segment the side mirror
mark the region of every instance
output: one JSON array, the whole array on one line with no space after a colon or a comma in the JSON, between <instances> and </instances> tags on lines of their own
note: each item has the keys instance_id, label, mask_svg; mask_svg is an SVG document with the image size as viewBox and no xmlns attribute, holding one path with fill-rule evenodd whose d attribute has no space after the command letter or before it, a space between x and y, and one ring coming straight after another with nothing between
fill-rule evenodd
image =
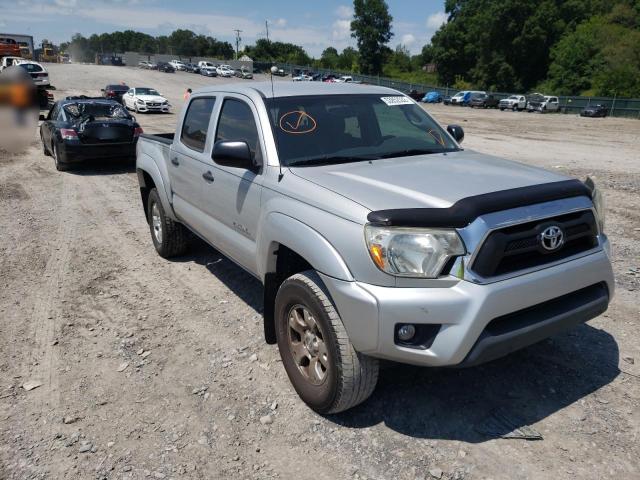
<instances>
[{"instance_id":1,"label":"side mirror","mask_svg":"<svg viewBox=\"0 0 640 480\"><path fill-rule=\"evenodd\" d=\"M448 125L447 130L459 144L460 143L462 142L464 138L464 131L462 127L458 125Z\"/></svg>"},{"instance_id":2,"label":"side mirror","mask_svg":"<svg viewBox=\"0 0 640 480\"><path fill-rule=\"evenodd\" d=\"M252 157L251 151L247 142L245 141L219 141L214 144L212 156L214 161L220 165L250 170L254 170L261 165L256 163Z\"/></svg>"}]
</instances>

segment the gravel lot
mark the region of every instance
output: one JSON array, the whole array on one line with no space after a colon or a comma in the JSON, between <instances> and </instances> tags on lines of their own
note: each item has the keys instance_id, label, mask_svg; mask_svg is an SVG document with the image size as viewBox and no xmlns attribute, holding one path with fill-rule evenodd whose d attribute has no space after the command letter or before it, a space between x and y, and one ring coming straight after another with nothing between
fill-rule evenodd
<instances>
[{"instance_id":1,"label":"gravel lot","mask_svg":"<svg viewBox=\"0 0 640 480\"><path fill-rule=\"evenodd\" d=\"M608 205L607 229L614 248L618 292L608 312L589 324L485 366L464 370L415 368L385 363L376 392L368 402L346 413L322 418L305 407L289 384L275 347L262 341L260 284L208 246L196 244L192 254L170 263L154 252L140 202L133 165L99 163L72 173L56 173L52 160L44 156L35 131L32 144L19 155L0 153L0 479L189 478L525 479L640 478L640 304L640 121L473 110L439 105L426 107L442 124L457 123L466 129L465 147L582 177L592 174L603 188ZM96 95L106 83L124 81L133 86L152 86L166 95L178 113L185 89L223 81L180 72L173 75L127 68L74 65L50 65L56 98L72 94ZM137 118L147 132L173 131L177 115L141 115ZM512 428L529 426L544 437L536 441L500 438ZM512 427L499 426L497 418L505 419ZM29 381L42 384L28 391Z\"/></svg>"}]
</instances>

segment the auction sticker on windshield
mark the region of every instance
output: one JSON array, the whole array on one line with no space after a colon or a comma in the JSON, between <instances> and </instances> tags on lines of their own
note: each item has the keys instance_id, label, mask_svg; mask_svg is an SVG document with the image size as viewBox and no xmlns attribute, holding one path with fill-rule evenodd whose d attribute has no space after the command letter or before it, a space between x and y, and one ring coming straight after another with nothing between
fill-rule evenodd
<instances>
[{"instance_id":1,"label":"auction sticker on windshield","mask_svg":"<svg viewBox=\"0 0 640 480\"><path fill-rule=\"evenodd\" d=\"M381 99L385 104L389 106L404 105L410 105L414 103L408 98L403 96L391 96L389 97L381 97Z\"/></svg>"}]
</instances>

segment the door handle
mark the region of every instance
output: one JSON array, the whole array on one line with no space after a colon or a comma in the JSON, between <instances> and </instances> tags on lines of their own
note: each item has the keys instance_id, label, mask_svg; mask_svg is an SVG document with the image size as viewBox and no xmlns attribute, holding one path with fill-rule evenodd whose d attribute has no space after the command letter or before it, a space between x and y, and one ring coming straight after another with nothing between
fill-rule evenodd
<instances>
[{"instance_id":1,"label":"door handle","mask_svg":"<svg viewBox=\"0 0 640 480\"><path fill-rule=\"evenodd\" d=\"M178 157L175 157L171 159L171 163L176 166L179 166L179 162L177 158Z\"/></svg>"},{"instance_id":2,"label":"door handle","mask_svg":"<svg viewBox=\"0 0 640 480\"><path fill-rule=\"evenodd\" d=\"M207 182L212 183L214 180L214 178L211 172L209 171L206 172L202 174L202 176Z\"/></svg>"}]
</instances>

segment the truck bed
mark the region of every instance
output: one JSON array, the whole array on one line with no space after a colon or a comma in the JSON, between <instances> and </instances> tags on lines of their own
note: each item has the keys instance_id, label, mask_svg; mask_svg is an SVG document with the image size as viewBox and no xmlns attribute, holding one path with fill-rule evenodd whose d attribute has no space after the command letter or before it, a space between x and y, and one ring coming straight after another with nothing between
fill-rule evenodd
<instances>
[{"instance_id":1,"label":"truck bed","mask_svg":"<svg viewBox=\"0 0 640 480\"><path fill-rule=\"evenodd\" d=\"M171 145L173 142L175 134L173 133L162 133L160 134L143 134L139 137L142 139L143 138L146 140L154 142L159 142L164 144Z\"/></svg>"}]
</instances>

